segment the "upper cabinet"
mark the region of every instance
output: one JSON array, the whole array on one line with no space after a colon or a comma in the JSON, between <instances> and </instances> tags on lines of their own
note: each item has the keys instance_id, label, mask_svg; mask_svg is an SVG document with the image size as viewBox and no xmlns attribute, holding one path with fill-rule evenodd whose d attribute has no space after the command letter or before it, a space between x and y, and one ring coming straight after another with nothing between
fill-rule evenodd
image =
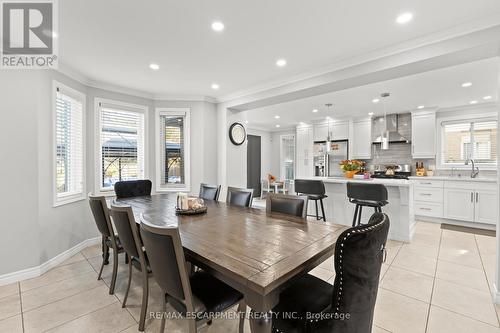
<instances>
[{"instance_id":1,"label":"upper cabinet","mask_svg":"<svg viewBox=\"0 0 500 333\"><path fill-rule=\"evenodd\" d=\"M359 120L354 120L352 124L352 134L350 138L349 144L352 145L351 154L350 159L371 159L372 153L372 122L371 117L367 119Z\"/></svg>"},{"instance_id":2,"label":"upper cabinet","mask_svg":"<svg viewBox=\"0 0 500 333\"><path fill-rule=\"evenodd\" d=\"M320 123L316 123L313 128L314 136L314 141L325 141L330 133L330 140L347 140L349 136L349 121L333 121L333 120L329 122L327 121Z\"/></svg>"},{"instance_id":3,"label":"upper cabinet","mask_svg":"<svg viewBox=\"0 0 500 333\"><path fill-rule=\"evenodd\" d=\"M412 112L412 158L436 158L436 115L435 111L423 111L421 112Z\"/></svg>"}]
</instances>

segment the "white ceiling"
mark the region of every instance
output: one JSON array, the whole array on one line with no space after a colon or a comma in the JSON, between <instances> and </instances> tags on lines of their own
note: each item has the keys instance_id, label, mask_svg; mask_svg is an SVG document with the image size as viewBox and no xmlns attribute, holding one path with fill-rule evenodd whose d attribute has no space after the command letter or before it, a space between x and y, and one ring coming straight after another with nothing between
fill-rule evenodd
<instances>
[{"instance_id":1,"label":"white ceiling","mask_svg":"<svg viewBox=\"0 0 500 333\"><path fill-rule=\"evenodd\" d=\"M222 96L271 82L282 81L297 75L319 69L341 60L447 29L460 27L471 21L483 22L489 17L500 14L500 0L459 1L455 0L418 0L351 1L331 0L312 1L294 0L258 0L246 1L224 0L195 0L189 1L169 0L141 1L105 0L59 1L60 21L60 62L93 81L111 84L155 94ZM395 17L403 11L414 12L414 20L405 26L395 24ZM212 32L210 25L215 20L221 20L227 28L221 33ZM275 60L282 57L289 63L285 68L276 68ZM160 70L155 72L147 68L150 62L159 63ZM215 81L222 87L216 92L209 87Z\"/></svg>"},{"instance_id":2,"label":"white ceiling","mask_svg":"<svg viewBox=\"0 0 500 333\"><path fill-rule=\"evenodd\" d=\"M368 112L374 112L374 116L383 115L383 106L382 102L375 104L371 100L379 97L382 92L390 92L391 96L387 100L387 113L402 113L417 109L418 106L446 108L469 105L470 101L477 100L478 104L497 101L499 62L499 58L492 58L474 62L396 79L302 99L247 111L248 126L268 130L279 130L297 125L301 122L309 123L316 120L324 119L328 116L335 118L357 117L368 116ZM471 82L473 86L466 88L460 86L466 82ZM484 96L493 96L490 100L483 100ZM330 108L326 107L327 102L334 105ZM319 109L318 113L313 113L312 109ZM280 124L280 128L275 128L276 124ZM281 119L274 119L277 114Z\"/></svg>"}]
</instances>

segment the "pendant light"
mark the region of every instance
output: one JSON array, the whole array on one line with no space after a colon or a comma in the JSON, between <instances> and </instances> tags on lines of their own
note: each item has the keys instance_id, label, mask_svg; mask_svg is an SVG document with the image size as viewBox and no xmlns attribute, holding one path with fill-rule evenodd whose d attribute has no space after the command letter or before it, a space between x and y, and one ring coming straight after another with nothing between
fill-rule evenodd
<instances>
[{"instance_id":1,"label":"pendant light","mask_svg":"<svg viewBox=\"0 0 500 333\"><path fill-rule=\"evenodd\" d=\"M388 150L389 148L389 132L387 128L387 107L386 100L390 95L390 93L382 93L381 95L383 103L384 113L384 129L381 134L381 149L384 150Z\"/></svg>"}]
</instances>

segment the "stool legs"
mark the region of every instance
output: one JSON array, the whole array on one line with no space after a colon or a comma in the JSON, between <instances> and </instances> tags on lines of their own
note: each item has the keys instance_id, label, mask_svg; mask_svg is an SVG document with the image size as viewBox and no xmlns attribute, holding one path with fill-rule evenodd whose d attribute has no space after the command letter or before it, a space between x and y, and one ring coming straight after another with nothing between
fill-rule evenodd
<instances>
[{"instance_id":1,"label":"stool legs","mask_svg":"<svg viewBox=\"0 0 500 333\"><path fill-rule=\"evenodd\" d=\"M352 224L352 227L355 227L356 226L358 211L360 206L358 205L355 206L355 211Z\"/></svg>"},{"instance_id":2,"label":"stool legs","mask_svg":"<svg viewBox=\"0 0 500 333\"><path fill-rule=\"evenodd\" d=\"M322 213L323 221L326 222L326 218L325 214L324 207L322 199L320 199L320 204Z\"/></svg>"},{"instance_id":3,"label":"stool legs","mask_svg":"<svg viewBox=\"0 0 500 333\"><path fill-rule=\"evenodd\" d=\"M318 209L318 200L315 200L316 215L316 220L319 220Z\"/></svg>"},{"instance_id":4,"label":"stool legs","mask_svg":"<svg viewBox=\"0 0 500 333\"><path fill-rule=\"evenodd\" d=\"M361 223L362 210L363 206L361 205L360 204L359 211L358 219L357 221L357 225L360 225Z\"/></svg>"},{"instance_id":5,"label":"stool legs","mask_svg":"<svg viewBox=\"0 0 500 333\"><path fill-rule=\"evenodd\" d=\"M355 210L352 225L354 227L361 224L362 208L364 207L361 205L357 204L355 208ZM382 210L381 207L377 206L375 207L373 207L375 211L376 212L380 212L381 214Z\"/></svg>"}]
</instances>

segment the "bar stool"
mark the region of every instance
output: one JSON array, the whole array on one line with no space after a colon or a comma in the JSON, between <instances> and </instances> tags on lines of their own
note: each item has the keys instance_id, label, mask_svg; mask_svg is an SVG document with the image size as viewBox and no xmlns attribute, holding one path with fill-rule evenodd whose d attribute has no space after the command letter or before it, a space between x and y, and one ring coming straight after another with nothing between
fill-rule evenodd
<instances>
[{"instance_id":1,"label":"bar stool","mask_svg":"<svg viewBox=\"0 0 500 333\"><path fill-rule=\"evenodd\" d=\"M374 208L375 212L382 212L381 207L385 206L388 202L388 194L387 189L384 185L380 184L368 184L352 182L347 182L347 195L349 199L349 202L356 204L356 206L352 226L361 225L361 220L362 210L363 206L372 207Z\"/></svg>"},{"instance_id":2,"label":"bar stool","mask_svg":"<svg viewBox=\"0 0 500 333\"><path fill-rule=\"evenodd\" d=\"M312 200L315 202L316 214L315 216L318 221L322 219L326 222L326 218L324 210L323 199L328 197L325 193L325 187L323 181L317 180L295 179L295 193L300 194L307 195L308 200ZM320 202L322 217L319 217L318 208L318 201ZM309 216L313 216L315 215L307 215Z\"/></svg>"}]
</instances>

